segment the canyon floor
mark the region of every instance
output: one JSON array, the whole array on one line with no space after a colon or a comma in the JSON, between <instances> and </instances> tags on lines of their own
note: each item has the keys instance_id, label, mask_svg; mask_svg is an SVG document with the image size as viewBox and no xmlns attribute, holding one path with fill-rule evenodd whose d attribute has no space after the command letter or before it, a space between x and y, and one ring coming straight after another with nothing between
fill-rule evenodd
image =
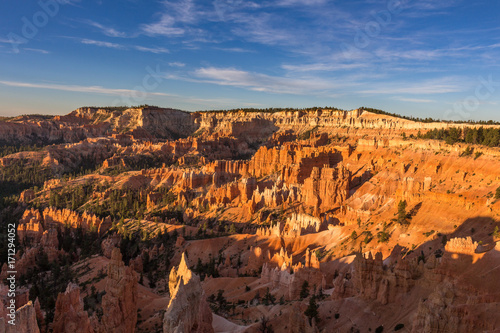
<instances>
[{"instance_id":1,"label":"canyon floor","mask_svg":"<svg viewBox=\"0 0 500 333\"><path fill-rule=\"evenodd\" d=\"M64 116L24 116L0 120L0 224L3 237L0 258L0 332L207 332L500 332L500 158L500 125L464 124L412 120L364 109L345 111L333 109L186 112L147 106L138 108L80 108ZM15 225L16 326L10 325L8 245L8 225ZM476 137L487 131L495 137L487 144ZM429 132L445 134L446 140L429 139Z\"/></svg>"}]
</instances>

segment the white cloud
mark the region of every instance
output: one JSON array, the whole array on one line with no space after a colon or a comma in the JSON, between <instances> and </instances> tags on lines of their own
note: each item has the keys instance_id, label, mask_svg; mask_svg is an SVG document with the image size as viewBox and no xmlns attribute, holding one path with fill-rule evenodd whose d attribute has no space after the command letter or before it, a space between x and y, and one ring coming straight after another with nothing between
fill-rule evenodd
<instances>
[{"instance_id":1,"label":"white cloud","mask_svg":"<svg viewBox=\"0 0 500 333\"><path fill-rule=\"evenodd\" d=\"M236 35L244 38L249 41L267 45L296 45L300 39L298 34L293 33L291 29L284 26L276 28L278 18L272 15L266 14L255 16L244 14L235 15L233 19L236 23L236 27L232 29L232 33Z\"/></svg>"},{"instance_id":2,"label":"white cloud","mask_svg":"<svg viewBox=\"0 0 500 333\"><path fill-rule=\"evenodd\" d=\"M89 45L93 45L103 47L120 49L124 48L124 46L119 44L109 42L92 40L88 39L84 39L80 41L82 42L81 43Z\"/></svg>"},{"instance_id":3,"label":"white cloud","mask_svg":"<svg viewBox=\"0 0 500 333\"><path fill-rule=\"evenodd\" d=\"M105 35L109 37L119 37L123 38L127 37L126 33L118 31L116 29L109 27L103 25L97 22L95 22L90 20L86 22L88 23L88 24L99 29Z\"/></svg>"},{"instance_id":4,"label":"white cloud","mask_svg":"<svg viewBox=\"0 0 500 333\"><path fill-rule=\"evenodd\" d=\"M334 71L347 70L363 68L368 66L367 64L357 63L349 64L331 63L333 64L325 63L313 63L315 64L293 65L282 65L283 69L295 72L299 72L322 71Z\"/></svg>"},{"instance_id":5,"label":"white cloud","mask_svg":"<svg viewBox=\"0 0 500 333\"><path fill-rule=\"evenodd\" d=\"M174 36L179 36L184 34L185 30L181 28L174 27L175 21L173 17L168 14L162 14L160 21L150 24L142 25L141 28L143 32L149 35Z\"/></svg>"},{"instance_id":6,"label":"white cloud","mask_svg":"<svg viewBox=\"0 0 500 333\"><path fill-rule=\"evenodd\" d=\"M205 67L197 69L194 73L195 77L203 82L221 85L240 87L255 91L291 94L298 94L319 93L341 87L340 83L336 84L320 78L297 78L273 76L260 73L256 73L230 68Z\"/></svg>"},{"instance_id":7,"label":"white cloud","mask_svg":"<svg viewBox=\"0 0 500 333\"><path fill-rule=\"evenodd\" d=\"M174 17L177 22L190 23L197 22L198 17L198 13L195 8L195 5L192 0L182 0L177 2L171 1L164 1L163 3L166 8L166 12L170 13Z\"/></svg>"},{"instance_id":8,"label":"white cloud","mask_svg":"<svg viewBox=\"0 0 500 333\"><path fill-rule=\"evenodd\" d=\"M91 86L69 85L52 84L44 83L36 84L38 83L33 83L10 81L0 81L0 84L13 87L30 88L46 89L64 91L83 93L93 93L109 95L126 96L132 96L137 95L141 96L145 95L150 96L170 96L169 94L158 92L147 92L128 89L118 89L106 88L99 86Z\"/></svg>"},{"instance_id":9,"label":"white cloud","mask_svg":"<svg viewBox=\"0 0 500 333\"><path fill-rule=\"evenodd\" d=\"M148 47L140 46L134 45L136 46L130 46L114 43L109 42L92 40L88 39L82 39L81 43L89 45L93 45L101 47L112 48L117 49L130 50L130 49L139 51L144 52L148 52L156 54L162 54L169 53L169 50L165 48L159 47Z\"/></svg>"},{"instance_id":10,"label":"white cloud","mask_svg":"<svg viewBox=\"0 0 500 333\"><path fill-rule=\"evenodd\" d=\"M433 103L437 101L429 99L409 98L399 97L398 97L396 97L392 99L405 102L416 103Z\"/></svg>"},{"instance_id":11,"label":"white cloud","mask_svg":"<svg viewBox=\"0 0 500 333\"><path fill-rule=\"evenodd\" d=\"M24 48L24 50L40 53L45 54L50 54L50 52L46 50L41 49L29 48Z\"/></svg>"},{"instance_id":12,"label":"white cloud","mask_svg":"<svg viewBox=\"0 0 500 333\"><path fill-rule=\"evenodd\" d=\"M241 53L254 53L255 51L247 49L236 47L230 47L226 48L222 47L217 47L213 49L215 49L228 52Z\"/></svg>"},{"instance_id":13,"label":"white cloud","mask_svg":"<svg viewBox=\"0 0 500 333\"><path fill-rule=\"evenodd\" d=\"M172 67L184 67L185 65L184 63L180 62L169 62L168 65Z\"/></svg>"},{"instance_id":14,"label":"white cloud","mask_svg":"<svg viewBox=\"0 0 500 333\"><path fill-rule=\"evenodd\" d=\"M297 5L308 6L321 5L326 3L326 0L281 0L276 2L276 4L282 6L290 6Z\"/></svg>"},{"instance_id":15,"label":"white cloud","mask_svg":"<svg viewBox=\"0 0 500 333\"><path fill-rule=\"evenodd\" d=\"M436 79L426 80L418 82L413 81L409 82L392 82L386 83L380 82L373 88L361 91L361 93L368 94L410 94L414 95L425 94L441 94L459 92L465 91L469 85L467 79L462 77L444 77Z\"/></svg>"},{"instance_id":16,"label":"white cloud","mask_svg":"<svg viewBox=\"0 0 500 333\"><path fill-rule=\"evenodd\" d=\"M169 50L164 48L158 47L159 48L154 48L139 46L134 46L135 49L139 51L145 52L149 52L157 54L160 54L169 53Z\"/></svg>"}]
</instances>

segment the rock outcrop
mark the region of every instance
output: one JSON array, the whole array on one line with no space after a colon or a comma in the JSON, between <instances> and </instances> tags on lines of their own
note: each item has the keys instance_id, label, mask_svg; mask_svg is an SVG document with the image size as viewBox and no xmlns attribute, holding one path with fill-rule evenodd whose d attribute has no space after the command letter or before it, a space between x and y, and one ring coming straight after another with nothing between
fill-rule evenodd
<instances>
[{"instance_id":1,"label":"rock outcrop","mask_svg":"<svg viewBox=\"0 0 500 333\"><path fill-rule=\"evenodd\" d=\"M125 266L122 260L122 256L119 249L113 249L111 259L108 265L106 283L105 289L106 293L102 299L103 314L101 324L104 332L129 333L134 333L137 321L137 303L138 299L137 288L137 277L135 272L129 267Z\"/></svg>"},{"instance_id":2,"label":"rock outcrop","mask_svg":"<svg viewBox=\"0 0 500 333\"><path fill-rule=\"evenodd\" d=\"M399 297L410 291L415 282L410 268L410 264L405 260L401 259L392 271L383 267L382 255L379 251L373 259L371 252L367 258L358 253L355 258L354 265L353 279L354 286L359 296L367 299L376 300L383 304L393 302Z\"/></svg>"},{"instance_id":3,"label":"rock outcrop","mask_svg":"<svg viewBox=\"0 0 500 333\"><path fill-rule=\"evenodd\" d=\"M471 237L467 237L465 238L453 238L448 241L445 246L445 250L448 252L459 254L473 255L475 252L478 246L478 242L473 242Z\"/></svg>"},{"instance_id":4,"label":"rock outcrop","mask_svg":"<svg viewBox=\"0 0 500 333\"><path fill-rule=\"evenodd\" d=\"M414 333L459 332L471 332L474 330L467 331L459 330L459 318L453 313L452 304L455 297L452 285L448 282L440 285L426 300L422 300L419 304L417 313L413 323L411 332Z\"/></svg>"},{"instance_id":5,"label":"rock outcrop","mask_svg":"<svg viewBox=\"0 0 500 333\"><path fill-rule=\"evenodd\" d=\"M185 253L183 253L179 266L172 268L169 278L169 289L171 299L164 317L163 324L163 333L186 333L190 332L205 333L213 333L212 320L212 314L207 302L206 302L204 293L200 283L200 278L189 269Z\"/></svg>"},{"instance_id":6,"label":"rock outcrop","mask_svg":"<svg viewBox=\"0 0 500 333\"><path fill-rule=\"evenodd\" d=\"M316 326L314 320L310 323L308 318L303 314L305 309L302 309L299 303L295 303L290 313L287 327L290 328L288 332L293 333L319 333L319 329Z\"/></svg>"},{"instance_id":7,"label":"rock outcrop","mask_svg":"<svg viewBox=\"0 0 500 333\"><path fill-rule=\"evenodd\" d=\"M0 301L0 332L5 333L41 333L37 323L36 312L34 307L31 301L16 310L14 318L9 317L3 302Z\"/></svg>"},{"instance_id":8,"label":"rock outcrop","mask_svg":"<svg viewBox=\"0 0 500 333\"><path fill-rule=\"evenodd\" d=\"M59 294L57 298L54 318L53 327L53 333L93 333L94 331L87 313L84 309L83 301L80 295L80 289L75 283L69 283L65 292Z\"/></svg>"}]
</instances>

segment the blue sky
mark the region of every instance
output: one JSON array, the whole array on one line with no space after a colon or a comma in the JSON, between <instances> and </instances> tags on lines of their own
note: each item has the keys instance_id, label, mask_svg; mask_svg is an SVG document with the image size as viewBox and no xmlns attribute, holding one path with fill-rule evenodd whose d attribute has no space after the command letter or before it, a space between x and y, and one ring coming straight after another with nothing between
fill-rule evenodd
<instances>
[{"instance_id":1,"label":"blue sky","mask_svg":"<svg viewBox=\"0 0 500 333\"><path fill-rule=\"evenodd\" d=\"M304 0L251 1L235 0L200 1L196 0L151 1L128 0L43 0L39 1L1 1L0 6L0 116L31 113L64 114L83 105L126 105L151 104L188 110L244 108L334 106L345 109L367 106L401 114L454 120L487 119L500 120L500 1L431 0L352 0L348 1Z\"/></svg>"}]
</instances>

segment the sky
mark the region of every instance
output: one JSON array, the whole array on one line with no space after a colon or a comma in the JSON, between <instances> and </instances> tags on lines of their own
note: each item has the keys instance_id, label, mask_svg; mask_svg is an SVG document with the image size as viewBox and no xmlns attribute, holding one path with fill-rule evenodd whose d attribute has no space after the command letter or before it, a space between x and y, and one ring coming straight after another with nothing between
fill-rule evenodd
<instances>
[{"instance_id":1,"label":"sky","mask_svg":"<svg viewBox=\"0 0 500 333\"><path fill-rule=\"evenodd\" d=\"M191 111L215 109L330 106L348 110L366 106L409 116L459 120L500 120L500 2L489 0L288 0L262 1L224 0L203 1L195 0L153 1L149 0L42 0L38 1L0 1L0 116L26 114L66 114L81 106L157 105Z\"/></svg>"}]
</instances>

